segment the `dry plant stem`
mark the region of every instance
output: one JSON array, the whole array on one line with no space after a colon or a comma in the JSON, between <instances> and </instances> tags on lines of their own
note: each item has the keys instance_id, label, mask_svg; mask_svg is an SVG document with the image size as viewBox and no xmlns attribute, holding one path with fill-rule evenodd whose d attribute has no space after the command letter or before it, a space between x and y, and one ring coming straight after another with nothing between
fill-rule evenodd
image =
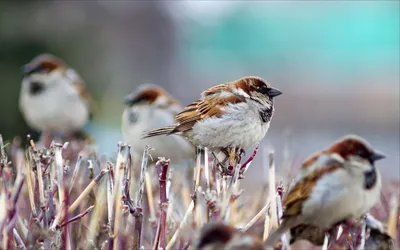
<instances>
[{"instance_id":1,"label":"dry plant stem","mask_svg":"<svg viewBox=\"0 0 400 250\"><path fill-rule=\"evenodd\" d=\"M269 202L249 221L250 222L246 224L245 227L243 227L242 231L245 232L259 220L262 216L266 214L270 206L270 202Z\"/></svg>"},{"instance_id":2,"label":"dry plant stem","mask_svg":"<svg viewBox=\"0 0 400 250\"><path fill-rule=\"evenodd\" d=\"M13 234L15 239L17 243L17 247L21 249L25 250L27 249L21 237L18 232L14 227L13 230Z\"/></svg>"},{"instance_id":3,"label":"dry plant stem","mask_svg":"<svg viewBox=\"0 0 400 250\"><path fill-rule=\"evenodd\" d=\"M68 229L68 227L66 227L62 229L62 239L63 237L62 243L63 249L71 249L71 241L70 243L71 237L70 232ZM66 191L67 190L63 189L65 198L63 206L61 210L63 213L63 217L67 222L68 220L68 214L69 196Z\"/></svg>"},{"instance_id":4,"label":"dry plant stem","mask_svg":"<svg viewBox=\"0 0 400 250\"><path fill-rule=\"evenodd\" d=\"M127 166L128 159L130 151L128 146L124 144L120 144L116 163L114 189L113 195L114 201L113 210L114 214L113 215L114 223L113 234L114 240L113 245L113 249L116 250L118 245L118 235L120 227L122 216L122 203L123 181L124 173Z\"/></svg>"},{"instance_id":5,"label":"dry plant stem","mask_svg":"<svg viewBox=\"0 0 400 250\"><path fill-rule=\"evenodd\" d=\"M69 195L71 193L72 189L75 185L76 179L79 172L79 171L82 161L83 156L81 155L79 155L77 161L75 165L75 169L74 169L72 177L70 183L71 183L69 191Z\"/></svg>"},{"instance_id":6,"label":"dry plant stem","mask_svg":"<svg viewBox=\"0 0 400 250\"><path fill-rule=\"evenodd\" d=\"M64 185L64 171L63 167L62 150L62 145L60 144L56 144L54 145L55 157L55 166L57 178L58 185L59 203L61 207L64 202L65 198Z\"/></svg>"},{"instance_id":7,"label":"dry plant stem","mask_svg":"<svg viewBox=\"0 0 400 250\"><path fill-rule=\"evenodd\" d=\"M280 218L283 216L282 197L284 192L282 184L277 187L276 199L277 209L277 218L278 224L281 224ZM288 243L286 239L286 235L284 233L281 238L282 244L282 249L288 249L289 247Z\"/></svg>"},{"instance_id":8,"label":"dry plant stem","mask_svg":"<svg viewBox=\"0 0 400 250\"><path fill-rule=\"evenodd\" d=\"M204 171L206 182L206 190L207 192L210 191L210 173L209 168L208 153L208 149L206 148L202 149L204 150Z\"/></svg>"},{"instance_id":9,"label":"dry plant stem","mask_svg":"<svg viewBox=\"0 0 400 250\"><path fill-rule=\"evenodd\" d=\"M34 200L34 185L32 176L32 172L28 159L26 159L25 162L25 168L27 175L27 183L29 199L31 207L33 217L37 217L38 213ZM28 156L25 157L28 158Z\"/></svg>"},{"instance_id":10,"label":"dry plant stem","mask_svg":"<svg viewBox=\"0 0 400 250\"><path fill-rule=\"evenodd\" d=\"M330 237L328 233L326 233L324 239L323 245L321 250L326 250L328 249L329 239Z\"/></svg>"},{"instance_id":11,"label":"dry plant stem","mask_svg":"<svg viewBox=\"0 0 400 250\"><path fill-rule=\"evenodd\" d=\"M271 202L271 207L270 211L271 217L271 223L273 228L276 229L278 226L277 220L276 201L275 196L276 192L275 187L275 174L274 155L271 151L268 155L269 159L269 190L268 199L267 197L268 202L267 203ZM267 213L266 218L264 225L263 241L265 241L267 238L269 234L270 228L270 221Z\"/></svg>"},{"instance_id":12,"label":"dry plant stem","mask_svg":"<svg viewBox=\"0 0 400 250\"><path fill-rule=\"evenodd\" d=\"M160 236L155 238L156 241L158 237L159 245L158 243L158 248L165 249L166 247L166 232L167 224L166 226L167 214L168 205L167 188L167 177L169 164L169 160L166 160L162 158L156 163L156 167L159 178L160 191L159 212L160 216L159 221L159 227L158 234Z\"/></svg>"},{"instance_id":13,"label":"dry plant stem","mask_svg":"<svg viewBox=\"0 0 400 250\"><path fill-rule=\"evenodd\" d=\"M153 192L152 190L151 179L150 175L148 171L146 171L145 176L145 183L147 196L148 200L148 204L150 212L150 218L153 219L156 217L155 213L154 202Z\"/></svg>"},{"instance_id":14,"label":"dry plant stem","mask_svg":"<svg viewBox=\"0 0 400 250\"><path fill-rule=\"evenodd\" d=\"M198 204L197 203L197 188L198 188L200 183L201 169L201 159L202 149L199 147L197 147L196 162L194 172L193 170L194 176L193 187L192 200L194 204L193 211L193 227L196 228L197 228L196 212Z\"/></svg>"},{"instance_id":15,"label":"dry plant stem","mask_svg":"<svg viewBox=\"0 0 400 250\"><path fill-rule=\"evenodd\" d=\"M396 226L397 226L398 210L398 200L395 194L393 194L390 201L390 210L388 222L388 231L389 237L390 235L393 240L396 240L397 235L397 231Z\"/></svg>"},{"instance_id":16,"label":"dry plant stem","mask_svg":"<svg viewBox=\"0 0 400 250\"><path fill-rule=\"evenodd\" d=\"M357 240L358 242L356 244L356 248L359 250L363 250L365 248L366 234L366 222L367 221L363 220L361 228L361 232L359 236L358 238L357 236Z\"/></svg>"},{"instance_id":17,"label":"dry plant stem","mask_svg":"<svg viewBox=\"0 0 400 250\"><path fill-rule=\"evenodd\" d=\"M243 178L244 176L244 174L250 166L255 157L257 153L259 148L259 144L257 144L257 145L253 151L252 155L247 159L245 163L244 162L240 168L240 178Z\"/></svg>"},{"instance_id":18,"label":"dry plant stem","mask_svg":"<svg viewBox=\"0 0 400 250\"><path fill-rule=\"evenodd\" d=\"M171 238L166 248L168 250L172 249L172 248L176 241L179 235L181 230L187 225L187 221L189 217L189 216L193 210L194 206L194 202L192 201L189 206L185 213L184 217L179 225L178 229L176 230L174 234Z\"/></svg>"},{"instance_id":19,"label":"dry plant stem","mask_svg":"<svg viewBox=\"0 0 400 250\"><path fill-rule=\"evenodd\" d=\"M89 231L88 240L94 241L93 242L96 247L97 245L97 237L99 233L100 225L99 220L93 219L95 218L99 218L100 220L103 216L104 207L106 200L102 197L106 197L107 187L104 185L99 186L99 187L98 197L101 197L96 200L96 205L92 214L90 221L89 228L88 233ZM88 245L87 249L92 249Z\"/></svg>"},{"instance_id":20,"label":"dry plant stem","mask_svg":"<svg viewBox=\"0 0 400 250\"><path fill-rule=\"evenodd\" d=\"M107 170L102 170L89 184L78 197L69 208L68 211L68 213L72 213L80 204L89 193L93 190L94 186L98 184L106 173L109 171Z\"/></svg>"},{"instance_id":21,"label":"dry plant stem","mask_svg":"<svg viewBox=\"0 0 400 250\"><path fill-rule=\"evenodd\" d=\"M108 224L110 228L113 228L113 221L112 217L113 213L113 190L114 182L113 167L111 163L108 163L108 172L109 170L107 185L107 204L108 210L107 208L108 216Z\"/></svg>"},{"instance_id":22,"label":"dry plant stem","mask_svg":"<svg viewBox=\"0 0 400 250\"><path fill-rule=\"evenodd\" d=\"M143 196L145 181L145 177L147 170L148 164L149 152L151 148L148 146L146 146L143 153L140 174L139 185L139 189L137 194L136 205L138 209L142 209L143 205ZM133 249L137 249L136 250L140 249L140 248L142 244L141 239L142 241L142 233L143 215L141 211L137 216L135 220L134 226L133 247ZM151 185L151 183L148 184Z\"/></svg>"},{"instance_id":23,"label":"dry plant stem","mask_svg":"<svg viewBox=\"0 0 400 250\"><path fill-rule=\"evenodd\" d=\"M36 152L32 152L32 150L30 150L31 154L31 156L35 164L36 168L36 174L37 172L36 181L37 187L35 186L35 192L37 188L38 190L39 194L39 207L43 207L45 202L44 192L43 175L41 164L41 163L38 156Z\"/></svg>"},{"instance_id":24,"label":"dry plant stem","mask_svg":"<svg viewBox=\"0 0 400 250\"><path fill-rule=\"evenodd\" d=\"M86 215L93 210L94 206L93 204L92 206L91 206L82 213L77 215L77 216L74 217L65 222L60 225L61 228L77 220L78 220Z\"/></svg>"}]
</instances>

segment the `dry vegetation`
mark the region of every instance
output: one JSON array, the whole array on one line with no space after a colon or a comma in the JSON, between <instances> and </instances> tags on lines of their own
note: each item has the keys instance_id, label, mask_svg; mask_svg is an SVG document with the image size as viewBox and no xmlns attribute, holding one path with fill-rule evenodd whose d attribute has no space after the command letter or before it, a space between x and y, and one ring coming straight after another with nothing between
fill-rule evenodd
<instances>
[{"instance_id":1,"label":"dry vegetation","mask_svg":"<svg viewBox=\"0 0 400 250\"><path fill-rule=\"evenodd\" d=\"M151 148L146 148L141 159L132 158L129 146L121 143L116 149L117 153L115 159L105 159L88 145L76 142L61 144L52 142L49 148L41 148L28 138L25 143L17 140L4 144L0 136L0 245L1 249L194 249L215 243L211 249L261 249L263 240L278 226L282 208L281 202L284 198L287 184L275 183L275 167L273 153L269 153L269 178L258 191L246 196L240 188L240 181L249 165L243 167L239 165L234 169L221 169L206 150L199 150L198 155L193 168L186 173L182 170L177 171L169 166L169 160L159 159L155 165L151 158ZM375 221L369 223L366 231L364 223L349 236L342 236L330 244L329 249L358 249L363 246L367 249L389 249L398 246L399 233L398 198L398 182L393 187L386 184L382 201L370 212L382 223L387 234L382 234L375 227L382 226ZM309 249L309 245L302 242L291 246L292 249ZM279 249L288 249L288 239L283 238L282 243L275 247ZM224 244L217 244L214 240L225 235L229 236ZM216 223L210 223L205 227L206 222L224 222L226 226ZM394 246L389 246L392 237ZM247 163L251 164L251 156Z\"/></svg>"}]
</instances>

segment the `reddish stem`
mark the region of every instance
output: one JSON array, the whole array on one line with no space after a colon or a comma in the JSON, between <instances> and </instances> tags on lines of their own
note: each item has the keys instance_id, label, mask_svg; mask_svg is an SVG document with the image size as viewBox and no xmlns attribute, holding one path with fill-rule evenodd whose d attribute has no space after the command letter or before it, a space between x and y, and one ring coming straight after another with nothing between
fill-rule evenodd
<instances>
[{"instance_id":1,"label":"reddish stem","mask_svg":"<svg viewBox=\"0 0 400 250\"><path fill-rule=\"evenodd\" d=\"M167 176L169 164L169 160L161 159L156 163L156 167L159 178L160 192L159 211L160 215L159 224L159 244L158 248L165 249L166 247L166 224L167 214L168 202L166 186Z\"/></svg>"},{"instance_id":2,"label":"reddish stem","mask_svg":"<svg viewBox=\"0 0 400 250\"><path fill-rule=\"evenodd\" d=\"M243 177L244 173L255 157L258 151L259 147L259 145L257 145L253 151L252 155L245 161L240 168L239 175L239 179L245 178Z\"/></svg>"},{"instance_id":3,"label":"reddish stem","mask_svg":"<svg viewBox=\"0 0 400 250\"><path fill-rule=\"evenodd\" d=\"M60 225L61 228L77 220L78 220L86 215L90 212L91 212L94 206L90 206L89 208L82 213L77 215L77 216L74 217L65 222Z\"/></svg>"}]
</instances>

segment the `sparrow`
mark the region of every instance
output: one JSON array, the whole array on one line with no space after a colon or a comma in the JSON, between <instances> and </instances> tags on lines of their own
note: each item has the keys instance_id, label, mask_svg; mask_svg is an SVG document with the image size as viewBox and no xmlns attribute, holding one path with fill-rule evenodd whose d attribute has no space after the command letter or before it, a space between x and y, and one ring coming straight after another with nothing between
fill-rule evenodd
<instances>
[{"instance_id":1,"label":"sparrow","mask_svg":"<svg viewBox=\"0 0 400 250\"><path fill-rule=\"evenodd\" d=\"M143 84L138 87L136 91L126 96L124 100L126 106L122 115L122 133L125 141L129 143L136 154L141 155L146 145L150 145L152 149L151 154L154 159L161 157L166 157L170 159L172 163L178 164L187 159L193 159L194 155L194 147L185 138L175 135L163 139L157 138L151 138L141 139L142 133L146 130L168 125L174 121L174 117L183 109L182 105L161 87L154 84Z\"/></svg>"},{"instance_id":2,"label":"sparrow","mask_svg":"<svg viewBox=\"0 0 400 250\"><path fill-rule=\"evenodd\" d=\"M161 135L171 135L175 134L184 136L194 145L198 147L207 148L215 153L224 152L229 159L230 166L234 166L241 153L245 150L261 141L270 127L270 123L274 113L274 107L273 98L282 94L280 90L274 88L260 77L249 76L230 82L214 86L202 92L201 98L185 107L182 112L178 113L175 117L175 124L163 127L149 131L144 134L143 138L148 138Z\"/></svg>"},{"instance_id":3,"label":"sparrow","mask_svg":"<svg viewBox=\"0 0 400 250\"><path fill-rule=\"evenodd\" d=\"M218 250L223 249L238 250L242 249L251 250L262 250L264 249L262 241L256 237L250 234L241 232L241 231L229 225L224 224L219 222L212 222L203 226L200 233L200 236L195 244L195 249L210 250Z\"/></svg>"},{"instance_id":4,"label":"sparrow","mask_svg":"<svg viewBox=\"0 0 400 250\"><path fill-rule=\"evenodd\" d=\"M347 135L334 143L330 148L314 154L303 162L300 172L289 191L283 205L284 209L282 218L283 222L279 227L267 240L266 245L272 247L288 229L295 233L297 227L304 225L317 227L321 230L327 230L345 221L359 218L367 213L370 208L379 200L381 187L381 179L379 171L375 167L375 161L384 158L384 155L374 150L370 144L362 138L355 135Z\"/></svg>"},{"instance_id":5,"label":"sparrow","mask_svg":"<svg viewBox=\"0 0 400 250\"><path fill-rule=\"evenodd\" d=\"M19 107L22 114L28 125L33 129L42 132L49 131L66 134L82 131L82 129L91 116L91 98L85 87L84 83L80 76L71 68L66 65L64 61L51 54L41 54L34 58L22 68L24 77L23 77L19 100Z\"/></svg>"}]
</instances>

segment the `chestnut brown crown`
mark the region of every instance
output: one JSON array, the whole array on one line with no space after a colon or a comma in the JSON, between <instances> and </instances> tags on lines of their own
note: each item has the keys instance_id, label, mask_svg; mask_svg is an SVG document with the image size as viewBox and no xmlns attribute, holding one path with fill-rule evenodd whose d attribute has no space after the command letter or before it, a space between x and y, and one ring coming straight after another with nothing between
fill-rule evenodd
<instances>
[{"instance_id":1,"label":"chestnut brown crown","mask_svg":"<svg viewBox=\"0 0 400 250\"><path fill-rule=\"evenodd\" d=\"M281 91L277 89L272 87L269 83L262 79L262 78L254 76L247 76L249 77L244 77L237 80L234 83L237 87L243 90L246 94L251 95L252 92L258 92L266 95L270 97L271 98L281 95L282 93Z\"/></svg>"},{"instance_id":2,"label":"chestnut brown crown","mask_svg":"<svg viewBox=\"0 0 400 250\"><path fill-rule=\"evenodd\" d=\"M164 89L157 85L153 84L143 84L134 92L128 95L124 98L124 101L125 105L129 106L145 104L146 105L153 104L160 97L165 97L166 104L169 105L174 105L172 104L180 105L177 101L170 96Z\"/></svg>"},{"instance_id":3,"label":"chestnut brown crown","mask_svg":"<svg viewBox=\"0 0 400 250\"><path fill-rule=\"evenodd\" d=\"M336 153L345 159L348 160L350 156L357 156L367 160L372 163L378 160L385 158L385 155L379 152L375 151L369 143L360 137L353 135L348 135L339 140L331 146L327 151L331 153Z\"/></svg>"},{"instance_id":4,"label":"chestnut brown crown","mask_svg":"<svg viewBox=\"0 0 400 250\"><path fill-rule=\"evenodd\" d=\"M25 76L30 75L36 73L49 73L59 68L65 67L65 63L59 58L53 55L49 54L41 54L33 58L29 63L25 64L22 68L22 71Z\"/></svg>"}]
</instances>

